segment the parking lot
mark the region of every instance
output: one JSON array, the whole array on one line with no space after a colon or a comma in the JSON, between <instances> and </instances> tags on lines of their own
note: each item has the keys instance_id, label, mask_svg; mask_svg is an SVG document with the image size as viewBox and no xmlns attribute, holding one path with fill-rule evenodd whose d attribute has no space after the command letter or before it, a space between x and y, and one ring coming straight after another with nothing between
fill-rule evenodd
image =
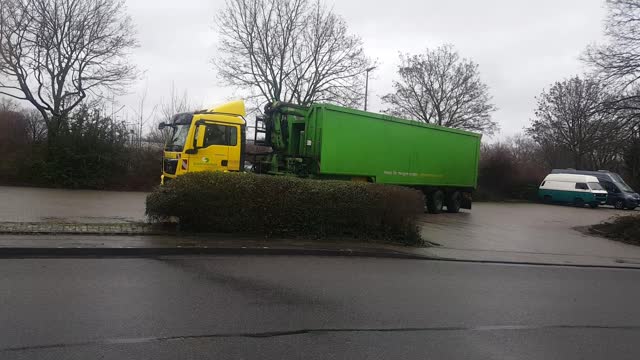
<instances>
[{"instance_id":1,"label":"parking lot","mask_svg":"<svg viewBox=\"0 0 640 360\"><path fill-rule=\"evenodd\" d=\"M587 234L584 227L604 221L615 216L640 213L638 209L634 211L616 210L610 207L602 207L595 209L531 203L473 203L473 210L454 214L425 215L421 220L423 237L429 241L450 249L547 254L563 254L612 257L640 258L640 247L630 245Z\"/></svg>"}]
</instances>

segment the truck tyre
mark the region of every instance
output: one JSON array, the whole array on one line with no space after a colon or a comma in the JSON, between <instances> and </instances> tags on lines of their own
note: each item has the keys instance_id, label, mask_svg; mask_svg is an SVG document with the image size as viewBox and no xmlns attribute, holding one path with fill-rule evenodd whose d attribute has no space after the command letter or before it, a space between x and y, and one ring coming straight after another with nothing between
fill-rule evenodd
<instances>
[{"instance_id":1,"label":"truck tyre","mask_svg":"<svg viewBox=\"0 0 640 360\"><path fill-rule=\"evenodd\" d=\"M458 190L448 194L446 198L446 202L447 212L450 213L457 213L460 211L461 205L461 194Z\"/></svg>"},{"instance_id":2,"label":"truck tyre","mask_svg":"<svg viewBox=\"0 0 640 360\"><path fill-rule=\"evenodd\" d=\"M444 193L440 190L436 190L432 192L427 196L427 208L429 213L436 214L441 213L444 203Z\"/></svg>"}]
</instances>

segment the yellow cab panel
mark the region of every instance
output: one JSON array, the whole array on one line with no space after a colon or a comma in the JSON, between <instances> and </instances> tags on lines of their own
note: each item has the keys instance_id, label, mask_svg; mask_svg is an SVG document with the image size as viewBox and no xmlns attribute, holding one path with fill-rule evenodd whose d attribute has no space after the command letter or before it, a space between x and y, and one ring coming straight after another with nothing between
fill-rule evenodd
<instances>
[{"instance_id":1,"label":"yellow cab panel","mask_svg":"<svg viewBox=\"0 0 640 360\"><path fill-rule=\"evenodd\" d=\"M246 123L244 119L245 111L243 102L236 101L206 111L178 114L173 117L171 124L162 124L171 127L171 135L165 146L163 161L163 168L162 183L169 179L191 171L240 171L242 167L242 155L244 151L244 134Z\"/></svg>"}]
</instances>

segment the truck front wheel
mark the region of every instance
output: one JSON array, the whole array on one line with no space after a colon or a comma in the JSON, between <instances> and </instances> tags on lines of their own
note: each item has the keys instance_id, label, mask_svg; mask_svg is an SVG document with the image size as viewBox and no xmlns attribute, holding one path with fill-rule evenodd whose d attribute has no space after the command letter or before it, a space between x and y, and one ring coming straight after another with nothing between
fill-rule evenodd
<instances>
[{"instance_id":1,"label":"truck front wheel","mask_svg":"<svg viewBox=\"0 0 640 360\"><path fill-rule=\"evenodd\" d=\"M429 213L436 214L441 213L444 205L444 193L440 190L436 190L432 192L427 196L427 208Z\"/></svg>"},{"instance_id":2,"label":"truck front wheel","mask_svg":"<svg viewBox=\"0 0 640 360\"><path fill-rule=\"evenodd\" d=\"M461 205L461 194L459 191L455 191L448 194L447 193L446 202L447 212L452 213L457 213L460 211Z\"/></svg>"}]
</instances>

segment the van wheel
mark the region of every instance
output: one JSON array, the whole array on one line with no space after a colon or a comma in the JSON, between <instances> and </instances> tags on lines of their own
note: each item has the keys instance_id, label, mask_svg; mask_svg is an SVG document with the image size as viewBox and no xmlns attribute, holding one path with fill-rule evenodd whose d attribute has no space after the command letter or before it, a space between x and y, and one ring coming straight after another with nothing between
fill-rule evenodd
<instances>
[{"instance_id":1,"label":"van wheel","mask_svg":"<svg viewBox=\"0 0 640 360\"><path fill-rule=\"evenodd\" d=\"M427 197L427 208L429 213L436 214L441 213L444 203L444 194L441 190L437 190L430 193Z\"/></svg>"},{"instance_id":2,"label":"van wheel","mask_svg":"<svg viewBox=\"0 0 640 360\"><path fill-rule=\"evenodd\" d=\"M599 204L598 206L598 203L590 203L589 206L593 209L598 208Z\"/></svg>"},{"instance_id":3,"label":"van wheel","mask_svg":"<svg viewBox=\"0 0 640 360\"><path fill-rule=\"evenodd\" d=\"M585 204L584 200L581 198L577 198L574 200L574 204L576 207L583 208Z\"/></svg>"},{"instance_id":4,"label":"van wheel","mask_svg":"<svg viewBox=\"0 0 640 360\"><path fill-rule=\"evenodd\" d=\"M615 201L614 205L615 209L621 210L624 209L624 202L622 200L619 200Z\"/></svg>"},{"instance_id":5,"label":"van wheel","mask_svg":"<svg viewBox=\"0 0 640 360\"><path fill-rule=\"evenodd\" d=\"M461 203L461 194L458 190L448 194L446 198L446 202L447 212L450 213L457 213L460 211Z\"/></svg>"},{"instance_id":6,"label":"van wheel","mask_svg":"<svg viewBox=\"0 0 640 360\"><path fill-rule=\"evenodd\" d=\"M549 204L552 202L552 197L549 195L545 195L543 198L543 202Z\"/></svg>"}]
</instances>

